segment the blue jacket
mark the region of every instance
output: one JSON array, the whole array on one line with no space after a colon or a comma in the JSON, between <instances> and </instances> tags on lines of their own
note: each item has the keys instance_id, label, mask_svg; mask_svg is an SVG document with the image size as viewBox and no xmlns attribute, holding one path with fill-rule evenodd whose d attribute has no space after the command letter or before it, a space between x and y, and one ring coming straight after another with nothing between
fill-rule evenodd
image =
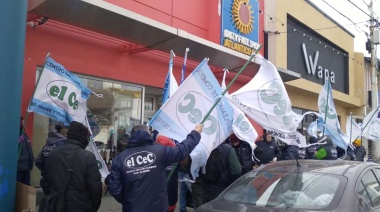
<instances>
[{"instance_id":1,"label":"blue jacket","mask_svg":"<svg viewBox=\"0 0 380 212\"><path fill-rule=\"evenodd\" d=\"M123 205L123 212L141 212L145 211L166 212L168 208L167 186L166 175L166 167L187 157L199 142L201 137L198 132L192 131L182 143L172 147L159 145L154 143L149 133L143 130L139 130L134 133L129 141L127 148L115 158L113 160L111 171L108 181L108 188L112 196Z\"/></svg>"}]
</instances>

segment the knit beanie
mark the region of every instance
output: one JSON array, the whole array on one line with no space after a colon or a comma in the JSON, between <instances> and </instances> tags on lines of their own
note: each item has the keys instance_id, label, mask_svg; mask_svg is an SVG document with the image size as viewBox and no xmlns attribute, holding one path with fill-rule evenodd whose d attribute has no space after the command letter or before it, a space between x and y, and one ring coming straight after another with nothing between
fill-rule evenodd
<instances>
[{"instance_id":1,"label":"knit beanie","mask_svg":"<svg viewBox=\"0 0 380 212\"><path fill-rule=\"evenodd\" d=\"M89 142L90 136L90 132L86 126L78 122L74 121L72 121L69 126L67 134L67 138L70 139L79 141L84 142L85 146L87 146Z\"/></svg>"}]
</instances>

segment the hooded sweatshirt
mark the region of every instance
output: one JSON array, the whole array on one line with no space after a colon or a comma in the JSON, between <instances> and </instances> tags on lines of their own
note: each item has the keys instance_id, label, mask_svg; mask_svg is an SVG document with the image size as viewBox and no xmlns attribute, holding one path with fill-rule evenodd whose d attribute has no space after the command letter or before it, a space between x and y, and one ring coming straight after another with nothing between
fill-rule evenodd
<instances>
[{"instance_id":1,"label":"hooded sweatshirt","mask_svg":"<svg viewBox=\"0 0 380 212\"><path fill-rule=\"evenodd\" d=\"M112 164L108 187L111 194L115 199L123 205L123 212L140 212L145 211L166 212L168 208L167 183L166 178L166 167L187 157L200 141L200 134L195 131L191 132L184 141L175 146L164 146L154 143L149 133L140 129L134 133L128 143L127 148L114 159Z\"/></svg>"},{"instance_id":2,"label":"hooded sweatshirt","mask_svg":"<svg viewBox=\"0 0 380 212\"><path fill-rule=\"evenodd\" d=\"M46 158L52 150L59 146L61 146L65 143L66 139L66 137L59 133L55 132L50 132L48 135L48 137L46 143L39 154L38 155L36 159L35 165L41 170L41 175L44 176L45 166L45 160Z\"/></svg>"}]
</instances>

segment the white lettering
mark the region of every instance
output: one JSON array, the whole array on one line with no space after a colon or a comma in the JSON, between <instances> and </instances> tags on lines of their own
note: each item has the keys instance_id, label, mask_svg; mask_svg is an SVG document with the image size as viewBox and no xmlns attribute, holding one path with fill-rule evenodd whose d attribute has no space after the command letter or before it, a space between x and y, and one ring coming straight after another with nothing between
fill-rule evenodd
<instances>
[{"instance_id":1,"label":"white lettering","mask_svg":"<svg viewBox=\"0 0 380 212\"><path fill-rule=\"evenodd\" d=\"M319 56L319 51L316 51L314 57L314 61L311 55L308 55L305 43L303 43L302 46L303 51L304 55L304 59L306 64L307 73L315 76L318 62ZM320 65L318 65L318 68L317 77L321 79L324 78L326 81L326 79L330 79L331 83L335 83L335 76L334 72L331 71L331 72L327 69L325 68L323 72L323 67Z\"/></svg>"}]
</instances>

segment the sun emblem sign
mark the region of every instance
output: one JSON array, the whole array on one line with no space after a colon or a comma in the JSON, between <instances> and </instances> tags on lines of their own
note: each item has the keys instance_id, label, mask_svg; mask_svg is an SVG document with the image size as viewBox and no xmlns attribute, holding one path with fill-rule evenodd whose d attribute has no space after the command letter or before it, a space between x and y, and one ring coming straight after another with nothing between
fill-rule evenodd
<instances>
[{"instance_id":1,"label":"sun emblem sign","mask_svg":"<svg viewBox=\"0 0 380 212\"><path fill-rule=\"evenodd\" d=\"M238 30L241 33L246 35L247 34L251 33L253 30L254 17L253 16L252 5L249 4L249 0L234 0L231 11L234 24L234 25Z\"/></svg>"}]
</instances>

